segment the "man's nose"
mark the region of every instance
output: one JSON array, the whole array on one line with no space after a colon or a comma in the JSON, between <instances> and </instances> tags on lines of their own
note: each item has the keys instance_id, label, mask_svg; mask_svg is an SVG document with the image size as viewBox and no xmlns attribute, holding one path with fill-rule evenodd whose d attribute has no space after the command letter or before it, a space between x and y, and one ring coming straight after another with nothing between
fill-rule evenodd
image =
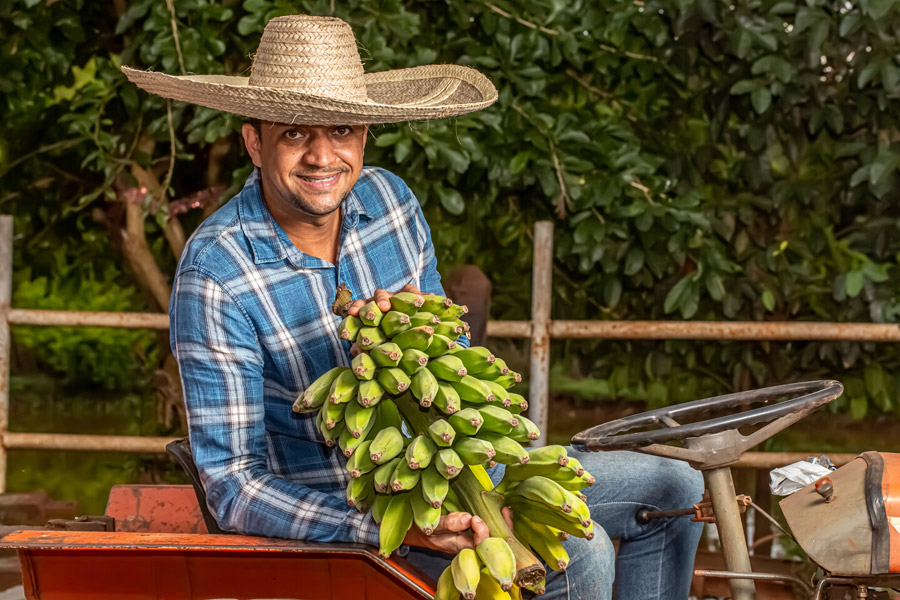
<instances>
[{"instance_id":1,"label":"man's nose","mask_svg":"<svg viewBox=\"0 0 900 600\"><path fill-rule=\"evenodd\" d=\"M310 139L303 157L305 163L311 166L320 167L326 167L334 163L335 156L333 142L327 135L315 134Z\"/></svg>"}]
</instances>

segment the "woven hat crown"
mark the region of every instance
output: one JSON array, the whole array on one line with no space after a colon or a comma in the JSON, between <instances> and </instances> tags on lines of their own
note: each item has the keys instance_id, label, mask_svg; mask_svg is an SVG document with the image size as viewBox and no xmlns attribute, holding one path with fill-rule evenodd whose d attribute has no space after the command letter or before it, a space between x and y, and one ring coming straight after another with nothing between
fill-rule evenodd
<instances>
[{"instance_id":1,"label":"woven hat crown","mask_svg":"<svg viewBox=\"0 0 900 600\"><path fill-rule=\"evenodd\" d=\"M368 100L362 62L358 50L355 36L349 24L338 18L295 15L274 18L266 24L257 52L254 57L248 84L252 86L286 89L306 94L363 103Z\"/></svg>"}]
</instances>

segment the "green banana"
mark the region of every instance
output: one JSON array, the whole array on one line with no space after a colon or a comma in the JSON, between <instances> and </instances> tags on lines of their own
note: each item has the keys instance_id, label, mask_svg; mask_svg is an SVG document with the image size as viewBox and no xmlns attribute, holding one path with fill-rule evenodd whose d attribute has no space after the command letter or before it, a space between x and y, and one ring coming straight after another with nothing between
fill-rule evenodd
<instances>
[{"instance_id":1,"label":"green banana","mask_svg":"<svg viewBox=\"0 0 900 600\"><path fill-rule=\"evenodd\" d=\"M427 369L421 369L411 377L410 390L414 397L418 399L420 405L424 408L430 407L439 389L438 382L432 373Z\"/></svg>"},{"instance_id":2,"label":"green banana","mask_svg":"<svg viewBox=\"0 0 900 600\"><path fill-rule=\"evenodd\" d=\"M506 483L521 481L533 476L544 476L557 471L569 462L565 447L557 445L552 445L528 450L529 460L527 464L507 466L503 479Z\"/></svg>"},{"instance_id":3,"label":"green banana","mask_svg":"<svg viewBox=\"0 0 900 600\"><path fill-rule=\"evenodd\" d=\"M457 476L463 468L464 464L456 451L451 448L445 448L438 451L433 459L435 467L442 476L448 480Z\"/></svg>"},{"instance_id":4,"label":"green banana","mask_svg":"<svg viewBox=\"0 0 900 600\"><path fill-rule=\"evenodd\" d=\"M410 316L404 313L392 310L385 314L380 324L381 328L388 337L391 338L411 328Z\"/></svg>"},{"instance_id":5,"label":"green banana","mask_svg":"<svg viewBox=\"0 0 900 600\"><path fill-rule=\"evenodd\" d=\"M415 525L426 535L431 536L439 525L441 516L441 511L440 507L435 508L422 497L414 492L418 490L414 490L410 500L413 512Z\"/></svg>"},{"instance_id":6,"label":"green banana","mask_svg":"<svg viewBox=\"0 0 900 600\"><path fill-rule=\"evenodd\" d=\"M449 382L451 386L455 389L461 399L465 401L474 403L481 404L493 401L494 397L489 388L481 381L470 375L465 375L457 382Z\"/></svg>"},{"instance_id":7,"label":"green banana","mask_svg":"<svg viewBox=\"0 0 900 600\"><path fill-rule=\"evenodd\" d=\"M563 471L571 475L578 476L582 476L585 472L585 471L579 460L573 457L569 457L568 463L564 467Z\"/></svg>"},{"instance_id":8,"label":"green banana","mask_svg":"<svg viewBox=\"0 0 900 600\"><path fill-rule=\"evenodd\" d=\"M435 358L446 354L457 346L456 342L445 336L438 334L434 334L428 347L424 350L430 358Z\"/></svg>"},{"instance_id":9,"label":"green banana","mask_svg":"<svg viewBox=\"0 0 900 600\"><path fill-rule=\"evenodd\" d=\"M410 503L410 492L393 495L383 515L383 519L379 530L380 554L387 559L393 551L400 547L408 531L413 524L413 515Z\"/></svg>"},{"instance_id":10,"label":"green banana","mask_svg":"<svg viewBox=\"0 0 900 600\"><path fill-rule=\"evenodd\" d=\"M557 478L561 473L555 473L547 475L548 478L552 479L565 489L571 492L578 492L595 484L595 478L586 472L581 476L576 476L574 475L568 478Z\"/></svg>"},{"instance_id":11,"label":"green banana","mask_svg":"<svg viewBox=\"0 0 900 600\"><path fill-rule=\"evenodd\" d=\"M392 310L400 312L409 315L415 314L424 303L424 298L420 295L409 292L401 292L393 295L390 299Z\"/></svg>"},{"instance_id":12,"label":"green banana","mask_svg":"<svg viewBox=\"0 0 900 600\"><path fill-rule=\"evenodd\" d=\"M510 406L505 408L514 414L519 414L528 408L528 403L522 395L509 391L507 395L511 402Z\"/></svg>"},{"instance_id":13,"label":"green banana","mask_svg":"<svg viewBox=\"0 0 900 600\"><path fill-rule=\"evenodd\" d=\"M527 418L521 415L516 416L517 424L513 430L507 435L519 443L525 443L539 439L540 435L540 431L534 422Z\"/></svg>"},{"instance_id":14,"label":"green banana","mask_svg":"<svg viewBox=\"0 0 900 600\"><path fill-rule=\"evenodd\" d=\"M500 463L510 465L526 464L531 460L527 450L519 443L504 435L486 431L483 429L477 435L477 437L491 444L496 453L494 460Z\"/></svg>"},{"instance_id":15,"label":"green banana","mask_svg":"<svg viewBox=\"0 0 900 600\"><path fill-rule=\"evenodd\" d=\"M349 458L353 456L358 448L366 440L366 436L359 438L354 438L346 428L343 428L338 437L338 445L345 457Z\"/></svg>"},{"instance_id":16,"label":"green banana","mask_svg":"<svg viewBox=\"0 0 900 600\"><path fill-rule=\"evenodd\" d=\"M420 434L416 436L406 449L405 456L408 466L412 469L425 469L430 465L437 451L437 447L434 443L428 436Z\"/></svg>"},{"instance_id":17,"label":"green banana","mask_svg":"<svg viewBox=\"0 0 900 600\"><path fill-rule=\"evenodd\" d=\"M376 365L369 354L365 353L360 353L351 361L351 367L355 375L358 380L367 381L371 380L374 378L376 371Z\"/></svg>"},{"instance_id":18,"label":"green banana","mask_svg":"<svg viewBox=\"0 0 900 600\"><path fill-rule=\"evenodd\" d=\"M357 506L361 499L364 499L373 493L373 475L370 473L357 478L353 478L347 483L346 493L347 503L351 506Z\"/></svg>"},{"instance_id":19,"label":"green banana","mask_svg":"<svg viewBox=\"0 0 900 600\"><path fill-rule=\"evenodd\" d=\"M385 335L378 327L362 327L356 341L357 345L363 350L367 351L378 345L388 340Z\"/></svg>"},{"instance_id":20,"label":"green banana","mask_svg":"<svg viewBox=\"0 0 900 600\"><path fill-rule=\"evenodd\" d=\"M377 466L371 459L369 449L372 440L365 440L360 444L349 458L346 466L347 470L352 478L358 478L365 474L374 470Z\"/></svg>"},{"instance_id":21,"label":"green banana","mask_svg":"<svg viewBox=\"0 0 900 600\"><path fill-rule=\"evenodd\" d=\"M447 494L442 505L442 509L448 513L455 512L465 512L462 502L451 486L450 488L449 486Z\"/></svg>"},{"instance_id":22,"label":"green banana","mask_svg":"<svg viewBox=\"0 0 900 600\"><path fill-rule=\"evenodd\" d=\"M509 434L519 425L519 420L508 411L500 407L493 404L480 405L478 409L483 421L483 429L481 430L505 435Z\"/></svg>"},{"instance_id":23,"label":"green banana","mask_svg":"<svg viewBox=\"0 0 900 600\"><path fill-rule=\"evenodd\" d=\"M380 524L382 522L384 513L392 497L391 495L375 493L371 506L371 514L376 524Z\"/></svg>"},{"instance_id":24,"label":"green banana","mask_svg":"<svg viewBox=\"0 0 900 600\"><path fill-rule=\"evenodd\" d=\"M410 378L400 369L395 367L393 368L385 368L379 369L377 379L388 393L395 395L402 393L410 386Z\"/></svg>"},{"instance_id":25,"label":"green banana","mask_svg":"<svg viewBox=\"0 0 900 600\"><path fill-rule=\"evenodd\" d=\"M460 325L453 321L442 321L433 326L436 334L442 335L454 341L458 339L464 332L464 328Z\"/></svg>"},{"instance_id":26,"label":"green banana","mask_svg":"<svg viewBox=\"0 0 900 600\"><path fill-rule=\"evenodd\" d=\"M473 437L465 437L457 442L453 448L459 456L463 463L467 465L481 465L493 459L496 454L496 452L490 443L484 440Z\"/></svg>"},{"instance_id":27,"label":"green banana","mask_svg":"<svg viewBox=\"0 0 900 600\"><path fill-rule=\"evenodd\" d=\"M460 350L453 354L462 361L469 374L476 374L483 370L487 369L497 358L485 347L481 346L476 346Z\"/></svg>"},{"instance_id":28,"label":"green banana","mask_svg":"<svg viewBox=\"0 0 900 600\"><path fill-rule=\"evenodd\" d=\"M452 445L456 437L456 433L453 427L447 420L439 418L433 421L428 427L428 433L432 440L439 446L444 447L448 447Z\"/></svg>"},{"instance_id":29,"label":"green banana","mask_svg":"<svg viewBox=\"0 0 900 600\"><path fill-rule=\"evenodd\" d=\"M476 598L479 600L511 600L510 592L505 591L501 586L498 581L493 578L484 568L476 590Z\"/></svg>"},{"instance_id":30,"label":"green banana","mask_svg":"<svg viewBox=\"0 0 900 600\"><path fill-rule=\"evenodd\" d=\"M376 492L384 494L388 494L392 492L391 481L393 473L397 466L402 460L399 456L386 462L378 466L372 471L373 477L373 484Z\"/></svg>"},{"instance_id":31,"label":"green banana","mask_svg":"<svg viewBox=\"0 0 900 600\"><path fill-rule=\"evenodd\" d=\"M440 508L447 494L449 487L449 483L448 479L444 477L434 464L422 471L421 480L421 488L423 497L433 508Z\"/></svg>"},{"instance_id":32,"label":"green banana","mask_svg":"<svg viewBox=\"0 0 900 600\"><path fill-rule=\"evenodd\" d=\"M432 327L425 326L410 329L400 334L391 339L404 351L411 348L423 351L430 345L434 332Z\"/></svg>"},{"instance_id":33,"label":"green banana","mask_svg":"<svg viewBox=\"0 0 900 600\"><path fill-rule=\"evenodd\" d=\"M357 403L365 407L373 407L379 403L384 396L385 392L384 388L379 381L374 380L360 382L357 397Z\"/></svg>"},{"instance_id":34,"label":"green banana","mask_svg":"<svg viewBox=\"0 0 900 600\"><path fill-rule=\"evenodd\" d=\"M499 537L489 537L476 546L476 552L481 561L487 568L491 575L500 585L503 591L508 591L513 585L516 572L516 561L513 551L505 540Z\"/></svg>"},{"instance_id":35,"label":"green banana","mask_svg":"<svg viewBox=\"0 0 900 600\"><path fill-rule=\"evenodd\" d=\"M359 383L352 369L344 369L334 380L331 385L329 392L329 402L333 404L343 404L355 399Z\"/></svg>"},{"instance_id":36,"label":"green banana","mask_svg":"<svg viewBox=\"0 0 900 600\"><path fill-rule=\"evenodd\" d=\"M324 404L323 404L320 410L323 414L323 423L328 430L335 430L336 426L344 419L346 404L337 404L329 402ZM340 434L341 429L334 431L335 440Z\"/></svg>"},{"instance_id":37,"label":"green banana","mask_svg":"<svg viewBox=\"0 0 900 600\"><path fill-rule=\"evenodd\" d=\"M404 350L398 366L408 375L411 376L416 372L427 365L429 358L423 351L412 348Z\"/></svg>"},{"instance_id":38,"label":"green banana","mask_svg":"<svg viewBox=\"0 0 900 600\"><path fill-rule=\"evenodd\" d=\"M330 430L325 423L325 410L331 404L327 403L322 406L317 414L316 423L317 429L322 435L326 446L333 447L337 444L340 433L340 430L336 430L333 426Z\"/></svg>"},{"instance_id":39,"label":"green banana","mask_svg":"<svg viewBox=\"0 0 900 600\"><path fill-rule=\"evenodd\" d=\"M476 591L481 574L481 568L478 557L475 551L469 548L463 548L453 559L450 566L455 587L466 600L474 600Z\"/></svg>"},{"instance_id":40,"label":"green banana","mask_svg":"<svg viewBox=\"0 0 900 600\"><path fill-rule=\"evenodd\" d=\"M386 342L373 347L369 352L372 360L378 367L397 367L402 356L402 352L396 344L391 342Z\"/></svg>"},{"instance_id":41,"label":"green banana","mask_svg":"<svg viewBox=\"0 0 900 600\"><path fill-rule=\"evenodd\" d=\"M479 411L473 408L465 408L452 414L448 418L449 422L458 433L469 436L476 434L481 428L483 424L483 420Z\"/></svg>"},{"instance_id":42,"label":"green banana","mask_svg":"<svg viewBox=\"0 0 900 600\"><path fill-rule=\"evenodd\" d=\"M461 407L461 400L455 389L449 383L438 381L439 388L432 404L446 415L451 415L459 411Z\"/></svg>"},{"instance_id":43,"label":"green banana","mask_svg":"<svg viewBox=\"0 0 900 600\"><path fill-rule=\"evenodd\" d=\"M547 565L556 570L565 570L569 562L569 556L560 538L559 534L546 525L534 521L516 512L513 516L515 535L537 552Z\"/></svg>"},{"instance_id":44,"label":"green banana","mask_svg":"<svg viewBox=\"0 0 900 600\"><path fill-rule=\"evenodd\" d=\"M459 593L454 584L451 568L448 566L442 573L438 579L434 596L434 600L459 600Z\"/></svg>"},{"instance_id":45,"label":"green banana","mask_svg":"<svg viewBox=\"0 0 900 600\"><path fill-rule=\"evenodd\" d=\"M445 381L459 381L468 373L461 360L456 355L443 355L430 360L427 365L427 369L438 379Z\"/></svg>"},{"instance_id":46,"label":"green banana","mask_svg":"<svg viewBox=\"0 0 900 600\"><path fill-rule=\"evenodd\" d=\"M383 318L384 314L378 306L377 302L373 300L364 305L359 311L359 318L366 326L376 327L380 324Z\"/></svg>"},{"instance_id":47,"label":"green banana","mask_svg":"<svg viewBox=\"0 0 900 600\"><path fill-rule=\"evenodd\" d=\"M369 448L371 460L375 463L380 465L391 460L402 452L404 448L403 437L399 429L392 427L388 427L378 432L372 442Z\"/></svg>"},{"instance_id":48,"label":"green banana","mask_svg":"<svg viewBox=\"0 0 900 600\"><path fill-rule=\"evenodd\" d=\"M427 326L432 327L441 322L440 318L430 312L420 311L410 317L410 322L413 328Z\"/></svg>"},{"instance_id":49,"label":"green banana","mask_svg":"<svg viewBox=\"0 0 900 600\"><path fill-rule=\"evenodd\" d=\"M525 589L527 589L536 595L541 595L545 594L546 590L546 583L544 579L538 583L530 586L526 586Z\"/></svg>"},{"instance_id":50,"label":"green banana","mask_svg":"<svg viewBox=\"0 0 900 600\"><path fill-rule=\"evenodd\" d=\"M411 469L406 461L401 459L396 466L394 471L391 476L390 482L390 486L393 493L408 491L415 487L418 483L421 476L421 472L415 469Z\"/></svg>"},{"instance_id":51,"label":"green banana","mask_svg":"<svg viewBox=\"0 0 900 600\"><path fill-rule=\"evenodd\" d=\"M494 397L493 402L503 407L511 407L512 401L506 389L502 386L493 381L487 380L481 380L490 390Z\"/></svg>"},{"instance_id":52,"label":"green banana","mask_svg":"<svg viewBox=\"0 0 900 600\"><path fill-rule=\"evenodd\" d=\"M501 376L508 374L510 370L504 360L500 358L496 358L494 362L485 369L479 372L478 375L479 379L486 380L493 380Z\"/></svg>"},{"instance_id":53,"label":"green banana","mask_svg":"<svg viewBox=\"0 0 900 600\"><path fill-rule=\"evenodd\" d=\"M378 403L378 431L388 428L395 428L398 430L403 430L403 423L397 405L393 400L387 398Z\"/></svg>"},{"instance_id":54,"label":"green banana","mask_svg":"<svg viewBox=\"0 0 900 600\"><path fill-rule=\"evenodd\" d=\"M539 523L564 531L574 536L590 540L594 537L592 521L590 526L585 526L579 521L567 518L566 514L559 511L550 509L545 506L528 501L507 497L508 504L512 509L514 515L519 514Z\"/></svg>"},{"instance_id":55,"label":"green banana","mask_svg":"<svg viewBox=\"0 0 900 600\"><path fill-rule=\"evenodd\" d=\"M436 314L442 318L453 318L460 319L464 315L468 313L468 308L464 305L452 304L436 312Z\"/></svg>"},{"instance_id":56,"label":"green banana","mask_svg":"<svg viewBox=\"0 0 900 600\"><path fill-rule=\"evenodd\" d=\"M522 376L517 372L511 370L506 374L501 376L494 379L493 381L507 389L522 381Z\"/></svg>"},{"instance_id":57,"label":"green banana","mask_svg":"<svg viewBox=\"0 0 900 600\"><path fill-rule=\"evenodd\" d=\"M363 325L361 320L357 317L348 315L343 319L338 328L339 336L342 339L352 342L356 341L359 332Z\"/></svg>"},{"instance_id":58,"label":"green banana","mask_svg":"<svg viewBox=\"0 0 900 600\"><path fill-rule=\"evenodd\" d=\"M330 393L331 386L335 379L348 368L340 366L331 369L318 378L299 395L293 406L294 412L302 412L320 407L327 399Z\"/></svg>"},{"instance_id":59,"label":"green banana","mask_svg":"<svg viewBox=\"0 0 900 600\"><path fill-rule=\"evenodd\" d=\"M423 304L419 310L434 313L438 311L442 311L450 307L454 303L448 297L432 294L427 294L423 296L424 300Z\"/></svg>"},{"instance_id":60,"label":"green banana","mask_svg":"<svg viewBox=\"0 0 900 600\"><path fill-rule=\"evenodd\" d=\"M345 412L344 419L345 427L355 439L364 439L375 423L376 411L374 406L363 406L358 402L348 402Z\"/></svg>"},{"instance_id":61,"label":"green banana","mask_svg":"<svg viewBox=\"0 0 900 600\"><path fill-rule=\"evenodd\" d=\"M566 513L573 513L573 495L554 481L542 476L534 476L521 482L515 488L514 493L532 501L542 503L548 507Z\"/></svg>"}]
</instances>

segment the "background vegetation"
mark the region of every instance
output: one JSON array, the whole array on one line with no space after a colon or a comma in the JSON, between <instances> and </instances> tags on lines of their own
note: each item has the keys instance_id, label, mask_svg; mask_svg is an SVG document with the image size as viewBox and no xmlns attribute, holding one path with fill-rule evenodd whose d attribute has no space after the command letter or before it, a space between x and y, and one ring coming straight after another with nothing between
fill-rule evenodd
<instances>
[{"instance_id":1,"label":"background vegetation","mask_svg":"<svg viewBox=\"0 0 900 600\"><path fill-rule=\"evenodd\" d=\"M165 310L173 268L186 237L201 220L238 189L249 171L236 117L147 95L128 83L117 68L123 64L173 73L246 73L266 20L285 13L335 14L353 24L368 72L438 62L469 64L484 71L500 89L500 102L486 111L453 120L373 128L366 161L395 171L409 183L425 207L443 270L462 263L478 263L494 281L493 318L528 318L530 302L531 226L539 218L556 221L554 318L608 319L815 320L897 322L900 314L900 131L900 14L894 0L780 2L773 0L528 0L458 1L116 0L112 2L0 0L0 211L16 216L14 306L90 310ZM595 341L554 345L553 389L595 400L636 400L656 405L791 380L834 377L844 380L848 393L831 408L854 416L900 414L897 347L858 343L637 343ZM140 395L153 388L162 400L140 431L178 429L177 376L163 336L145 332L15 328L17 372L52 371L80 390L106 388Z\"/></svg>"}]
</instances>

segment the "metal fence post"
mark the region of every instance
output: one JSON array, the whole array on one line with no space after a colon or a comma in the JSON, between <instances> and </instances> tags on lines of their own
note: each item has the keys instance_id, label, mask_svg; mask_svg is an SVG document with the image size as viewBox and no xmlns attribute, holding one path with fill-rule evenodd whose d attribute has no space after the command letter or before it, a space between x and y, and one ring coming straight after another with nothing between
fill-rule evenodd
<instances>
[{"instance_id":1,"label":"metal fence post","mask_svg":"<svg viewBox=\"0 0 900 600\"><path fill-rule=\"evenodd\" d=\"M7 450L5 442L9 418L9 387L11 352L9 317L11 302L13 263L13 217L8 215L0 215L0 493L5 493L6 489L7 457Z\"/></svg>"},{"instance_id":2,"label":"metal fence post","mask_svg":"<svg viewBox=\"0 0 900 600\"><path fill-rule=\"evenodd\" d=\"M545 445L549 433L548 427L549 377L549 355L552 288L553 232L553 223L549 221L538 221L534 228L534 245L531 336L529 386L529 415L542 432L541 439L534 445Z\"/></svg>"}]
</instances>

